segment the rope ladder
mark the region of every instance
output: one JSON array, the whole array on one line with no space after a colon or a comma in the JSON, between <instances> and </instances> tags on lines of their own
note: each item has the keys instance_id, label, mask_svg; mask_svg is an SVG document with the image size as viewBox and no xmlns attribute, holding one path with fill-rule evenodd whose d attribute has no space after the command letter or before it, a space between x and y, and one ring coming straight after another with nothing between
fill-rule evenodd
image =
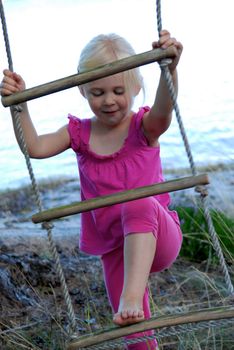
<instances>
[{"instance_id":1,"label":"rope ladder","mask_svg":"<svg viewBox=\"0 0 234 350\"><path fill-rule=\"evenodd\" d=\"M77 74L25 90L2 98L3 106L11 108L21 148L22 148L31 181L32 189L39 212L32 217L33 223L42 223L42 227L47 230L48 241L55 263L56 271L59 277L64 298L67 308L69 323L69 329L68 334L70 338L68 345L69 350L92 347L97 349L105 349L105 343L99 348L99 344L111 341L106 348L110 349L116 345L113 341L124 336L149 329L163 329L169 327L180 326L184 324L190 324L192 329L199 327L199 322L203 322L203 327L211 326L213 321L213 326L229 324L234 320L234 307L219 307L190 313L153 318L141 323L119 328L115 327L106 331L81 337L77 329L76 317L60 260L53 237L51 220L114 204L162 193L194 187L200 193L204 214L216 253L219 259L226 284L228 293L233 296L234 290L228 270L217 235L213 225L207 201L207 192L205 187L209 182L208 176L204 174L197 175L197 171L177 103L174 88L168 66L170 59L175 56L175 50L171 48L166 50L156 49L108 64L85 73ZM127 191L76 203L67 206L47 210L43 210L40 193L28 152L20 121L21 103L57 92L120 72L147 64L157 61L168 86L178 124L190 165L192 176ZM9 69L13 72L13 64L3 4L0 0L0 13ZM156 0L158 33L162 30L161 9L161 0ZM134 342L142 341L141 337Z\"/></svg>"}]
</instances>

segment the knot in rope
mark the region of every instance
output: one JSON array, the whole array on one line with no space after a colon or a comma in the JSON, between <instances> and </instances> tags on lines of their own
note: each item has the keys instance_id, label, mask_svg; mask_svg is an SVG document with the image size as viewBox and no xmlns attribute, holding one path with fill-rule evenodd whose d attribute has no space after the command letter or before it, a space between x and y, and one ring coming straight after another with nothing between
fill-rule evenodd
<instances>
[{"instance_id":1,"label":"knot in rope","mask_svg":"<svg viewBox=\"0 0 234 350\"><path fill-rule=\"evenodd\" d=\"M199 193L200 193L201 196L204 197L208 196L208 191L206 187L201 185L199 185L195 187L195 191Z\"/></svg>"},{"instance_id":2,"label":"knot in rope","mask_svg":"<svg viewBox=\"0 0 234 350\"><path fill-rule=\"evenodd\" d=\"M23 108L19 103L18 105L14 105L13 108L14 112L19 113L21 113L23 109Z\"/></svg>"},{"instance_id":3,"label":"knot in rope","mask_svg":"<svg viewBox=\"0 0 234 350\"><path fill-rule=\"evenodd\" d=\"M159 65L161 68L166 67L170 64L172 63L172 59L168 58L164 59L159 62Z\"/></svg>"},{"instance_id":4,"label":"knot in rope","mask_svg":"<svg viewBox=\"0 0 234 350\"><path fill-rule=\"evenodd\" d=\"M43 228L41 229L50 230L54 228L54 224L51 222L43 222L41 226Z\"/></svg>"}]
</instances>

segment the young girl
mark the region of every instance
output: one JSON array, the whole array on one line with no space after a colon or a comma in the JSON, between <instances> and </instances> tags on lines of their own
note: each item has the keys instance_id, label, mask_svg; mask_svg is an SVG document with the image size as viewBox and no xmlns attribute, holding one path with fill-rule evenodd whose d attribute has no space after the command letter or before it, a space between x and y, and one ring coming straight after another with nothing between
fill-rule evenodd
<instances>
[{"instance_id":1,"label":"young girl","mask_svg":"<svg viewBox=\"0 0 234 350\"><path fill-rule=\"evenodd\" d=\"M38 135L32 123L26 103L22 104L21 122L29 154L33 158L44 158L56 155L71 147L76 154L79 170L82 200L148 185L163 181L160 158L159 136L169 128L172 115L172 104L165 81L161 76L153 106L140 108L136 113L132 111L133 101L143 87L143 81L138 68L91 82L79 87L81 93L88 102L93 114L91 119L79 119L69 114L69 124L50 134ZM122 326L138 322L150 317L149 299L147 285L150 272L157 272L169 267L175 260L180 250L182 239L177 213L168 209L170 201L169 194L163 194L86 212L81 215L82 225L80 237L80 248L83 252L101 256L107 293L114 312L113 321L116 325ZM88 43L81 53L78 69L80 73L104 64L136 54L126 40L114 34L97 36ZM167 48L172 45L176 47L178 53L169 66L177 92L177 78L176 67L182 51L182 44L172 37L168 31L162 30L159 41L153 43L153 48ZM21 76L8 70L4 70L4 75L1 85L1 95L5 96L25 89L25 84ZM146 341L127 347L134 350L156 349L156 341ZM144 335L153 334L145 331Z\"/></svg>"}]
</instances>

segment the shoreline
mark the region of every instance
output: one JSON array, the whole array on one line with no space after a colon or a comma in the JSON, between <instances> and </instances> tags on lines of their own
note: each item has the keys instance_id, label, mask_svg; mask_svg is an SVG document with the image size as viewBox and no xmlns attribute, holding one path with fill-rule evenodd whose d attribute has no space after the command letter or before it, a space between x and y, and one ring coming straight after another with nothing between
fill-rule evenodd
<instances>
[{"instance_id":1,"label":"shoreline","mask_svg":"<svg viewBox=\"0 0 234 350\"><path fill-rule=\"evenodd\" d=\"M30 186L25 186L16 190L8 191L0 193L0 250L13 248L21 252L27 250L35 252L43 251L48 242L46 231L42 229L40 224L33 224L30 217L38 211L32 195ZM234 197L233 193L234 183L234 165L233 168L223 169L210 172L207 172L210 179L210 183L207 187L209 195L208 200L210 208L220 211L230 217L234 217ZM56 178L40 181L39 186L44 209L57 207L80 201L80 193L79 182L73 178ZM80 215L73 215L55 221L53 231L54 239L59 248L69 251L78 246L79 233L80 229ZM192 207L199 207L200 195L192 188L171 193L171 209L177 206ZM165 179L169 180L181 177L189 176L188 172L177 174L171 172L165 175Z\"/></svg>"},{"instance_id":2,"label":"shoreline","mask_svg":"<svg viewBox=\"0 0 234 350\"><path fill-rule=\"evenodd\" d=\"M42 236L41 231L40 226L36 225L31 222L31 216L38 211L32 193L31 186L29 185L17 189L0 192L0 230L1 238L20 235L24 232L25 236L34 235L35 231L37 237ZM233 166L225 167L217 167L211 171L206 171L209 169L201 169L200 173L207 173L210 180L210 184L206 186L208 193L208 201L210 208L221 211L228 216L234 217L234 197L233 193L234 185L234 163ZM49 178L38 183L39 188L44 209L57 207L80 201L80 193L79 180L76 178ZM195 192L194 188L178 191L171 193L171 208L178 206L190 207L199 205L200 194ZM80 224L80 215L73 215L55 221L55 234L57 237L66 235L71 236L79 232ZM166 181L183 177L190 176L187 169L182 169L178 174L178 170L165 172L165 179Z\"/></svg>"},{"instance_id":3,"label":"shoreline","mask_svg":"<svg viewBox=\"0 0 234 350\"><path fill-rule=\"evenodd\" d=\"M49 199L53 200L63 195L63 188L65 185L69 195L69 199L64 205L81 200L77 198L79 195L80 186L78 177L68 176L61 177L61 176L48 177L37 181L42 200L48 201ZM210 180L210 184L206 186L211 196L217 195L220 196L220 192L219 188L221 189L223 194L230 194L230 202L234 202L234 195L232 199L230 191L234 189L234 163L229 165L221 164L205 167L205 166L197 168L197 174L207 174ZM31 188L30 179L28 184L13 188L0 189L0 210L3 210L4 205L16 210L16 212L20 212L20 200L25 202L26 206L30 202L35 202L25 197L33 196ZM182 168L178 169L166 169L164 172L165 181L191 176L192 176L191 170L188 168ZM193 188L170 193L172 197L176 192L176 198L181 192L184 196L184 192L193 191L195 190ZM9 201L15 201L18 203L12 204ZM45 196L47 191L50 196ZM74 200L74 197L76 193L76 197ZM4 201L8 203L4 204Z\"/></svg>"},{"instance_id":4,"label":"shoreline","mask_svg":"<svg viewBox=\"0 0 234 350\"><path fill-rule=\"evenodd\" d=\"M204 166L206 165L196 166L196 170L198 174L205 173L213 174L222 173L234 173L234 161L229 163L218 163L210 165ZM65 175L63 176L57 175L46 177L36 179L36 180L40 187L49 187L56 186L62 182L66 183L67 182L74 181L79 183L79 179L78 176L69 176ZM191 176L192 174L190 167L172 168L164 168L163 173L166 178L169 177L170 179L174 177L178 177ZM23 189L26 189L31 186L29 176L26 184L24 183L11 187L0 188L0 199L3 194L10 192L14 192L19 191Z\"/></svg>"}]
</instances>

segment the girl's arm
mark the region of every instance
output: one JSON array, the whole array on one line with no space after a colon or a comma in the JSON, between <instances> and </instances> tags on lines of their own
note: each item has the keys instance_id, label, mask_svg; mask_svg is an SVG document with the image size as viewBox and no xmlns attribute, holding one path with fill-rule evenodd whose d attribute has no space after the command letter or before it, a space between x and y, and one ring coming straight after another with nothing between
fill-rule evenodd
<instances>
[{"instance_id":1,"label":"girl's arm","mask_svg":"<svg viewBox=\"0 0 234 350\"><path fill-rule=\"evenodd\" d=\"M38 135L36 130L30 117L29 111L26 103L21 104L23 109L20 115L22 128L29 155L32 158L45 158L53 156L62 152L70 147L70 138L67 130L67 126L62 127L56 132L43 135ZM24 81L21 76L15 73L8 70L3 70L4 76L1 85L0 91L2 96L9 95L16 92L22 91L25 89L25 85ZM19 141L13 117L13 122L15 134L17 140L19 145ZM13 114L13 110L11 107L11 114Z\"/></svg>"},{"instance_id":2,"label":"girl's arm","mask_svg":"<svg viewBox=\"0 0 234 350\"><path fill-rule=\"evenodd\" d=\"M144 115L143 124L144 132L151 146L155 146L158 144L158 140L159 136L165 132L168 128L171 122L173 105L171 99L166 82L164 78L161 73L161 75L154 103L150 111ZM177 55L172 62L168 67L172 75L175 91L176 95L178 92L178 85L177 72L176 67L178 63L183 49L182 44L178 42L175 38L171 38L169 31L163 30L160 34L160 38L158 42L153 42L153 48L161 48L165 49L172 45L176 47L177 51Z\"/></svg>"}]
</instances>

